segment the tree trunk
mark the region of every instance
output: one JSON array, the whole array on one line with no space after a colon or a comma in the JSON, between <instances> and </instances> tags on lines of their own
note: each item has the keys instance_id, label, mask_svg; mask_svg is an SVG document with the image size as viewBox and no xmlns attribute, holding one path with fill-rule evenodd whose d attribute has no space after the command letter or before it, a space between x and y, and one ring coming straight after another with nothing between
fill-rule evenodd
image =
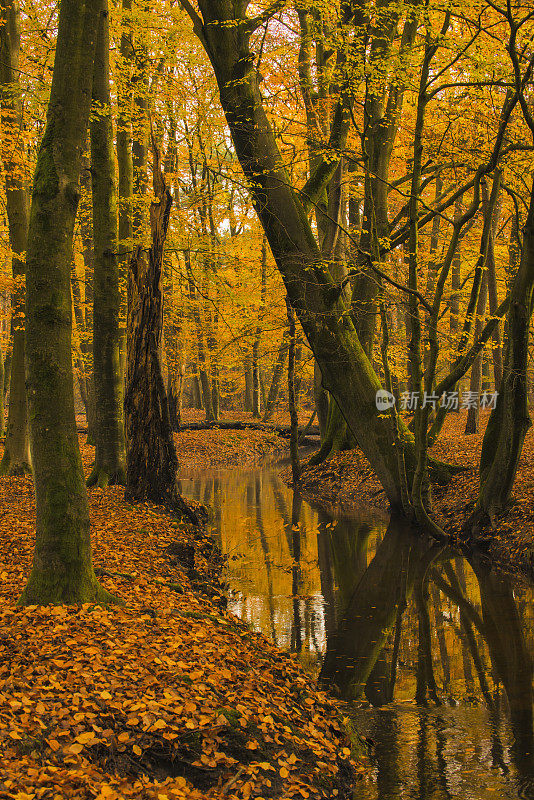
<instances>
[{"instance_id":1,"label":"tree trunk","mask_svg":"<svg viewBox=\"0 0 534 800\"><path fill-rule=\"evenodd\" d=\"M130 501L148 500L168 505L197 524L197 515L189 509L178 492L176 478L178 464L173 438L160 362L160 347L163 323L161 280L164 244L168 227L172 198L161 171L159 155L154 145L154 192L156 200L151 203L150 216L152 243L148 252L140 245L135 248L130 263L128 295L127 380L125 407L127 442L127 474L125 498Z\"/></svg>"},{"instance_id":2,"label":"tree trunk","mask_svg":"<svg viewBox=\"0 0 534 800\"><path fill-rule=\"evenodd\" d=\"M131 66L135 53L132 38L131 11L131 0L122 0L122 10L120 52L120 68L117 81L118 111L116 141L118 172L118 240L120 287L120 347L121 379L124 385L126 357L126 305L128 262L127 253L131 252L133 245L133 171L132 148L132 99Z\"/></svg>"},{"instance_id":3,"label":"tree trunk","mask_svg":"<svg viewBox=\"0 0 534 800\"><path fill-rule=\"evenodd\" d=\"M251 412L253 408L253 362L251 353L247 352L244 359L244 379L245 383L244 402L244 410L247 412Z\"/></svg>"},{"instance_id":4,"label":"tree trunk","mask_svg":"<svg viewBox=\"0 0 534 800\"><path fill-rule=\"evenodd\" d=\"M94 446L96 441L96 412L94 391L93 356L93 298L94 258L92 212L92 184L89 156L84 156L84 163L80 180L81 189L79 214L80 228L83 250L84 272L84 308L82 312L81 304L77 309L77 304L81 299L81 292L73 290L74 307L77 323L83 332L80 338L80 348L84 362L87 391L86 417L88 430L87 437L87 443Z\"/></svg>"},{"instance_id":5,"label":"tree trunk","mask_svg":"<svg viewBox=\"0 0 534 800\"><path fill-rule=\"evenodd\" d=\"M186 270L188 278L189 288L189 294L191 302L191 310L196 332L198 361L198 370L199 392L202 398L202 406L205 410L206 418L207 421L213 421L214 417L212 405L212 397L210 377L208 367L202 322L200 310L200 302L197 297L196 288L194 283L189 250L186 253Z\"/></svg>"},{"instance_id":6,"label":"tree trunk","mask_svg":"<svg viewBox=\"0 0 534 800\"><path fill-rule=\"evenodd\" d=\"M167 390L170 420L172 429L176 431L180 429L186 365L189 349L189 338L186 332L182 296L176 297L174 290L174 283L172 273L172 264L169 270L166 286L164 325L164 337L167 360Z\"/></svg>"},{"instance_id":7,"label":"tree trunk","mask_svg":"<svg viewBox=\"0 0 534 800\"><path fill-rule=\"evenodd\" d=\"M334 398L330 396L329 401L327 421L325 432L322 436L322 441L320 449L310 458L309 464L312 466L320 464L332 454L354 446L350 432L347 428L344 418Z\"/></svg>"},{"instance_id":8,"label":"tree trunk","mask_svg":"<svg viewBox=\"0 0 534 800\"><path fill-rule=\"evenodd\" d=\"M219 386L219 372L218 355L217 351L218 345L216 332L218 327L218 315L216 312L212 314L212 310L209 306L209 292L210 292L208 271L205 274L205 291L204 316L207 332L206 342L210 368L209 374L212 416L214 421L219 420L220 409Z\"/></svg>"},{"instance_id":9,"label":"tree trunk","mask_svg":"<svg viewBox=\"0 0 534 800\"><path fill-rule=\"evenodd\" d=\"M78 186L83 148L89 119L95 45L102 7L101 0L61 0L57 44L45 133L39 150L32 194L26 266L26 346L30 433L36 500L36 540L32 571L20 601L24 604L107 602L113 598L98 583L92 566L89 511L76 430L71 349L71 301L70 276L74 224L78 202Z\"/></svg>"},{"instance_id":10,"label":"tree trunk","mask_svg":"<svg viewBox=\"0 0 534 800\"><path fill-rule=\"evenodd\" d=\"M298 416L295 395L295 348L296 334L295 315L290 303L289 299L286 299L289 327L288 381L288 398L291 427L290 442L290 453L292 472L293 485L298 486L301 475L301 470L298 449L298 441L299 437L298 426Z\"/></svg>"},{"instance_id":11,"label":"tree trunk","mask_svg":"<svg viewBox=\"0 0 534 800\"><path fill-rule=\"evenodd\" d=\"M264 422L268 422L272 417L280 389L283 372L288 353L288 333L286 329L283 334L281 343L278 349L277 357L275 363L269 391L264 414L262 420Z\"/></svg>"},{"instance_id":12,"label":"tree trunk","mask_svg":"<svg viewBox=\"0 0 534 800\"><path fill-rule=\"evenodd\" d=\"M528 213L523 233L523 247L520 265L511 290L510 305L506 323L507 339L503 376L495 408L491 414L483 441L480 465L480 490L477 506L470 523L477 529L479 522L493 521L496 515L503 512L508 502L514 482L525 436L531 422L528 411L527 372L530 318L532 314L534 285L534 189L533 185Z\"/></svg>"},{"instance_id":13,"label":"tree trunk","mask_svg":"<svg viewBox=\"0 0 534 800\"><path fill-rule=\"evenodd\" d=\"M467 416L466 426L464 433L466 435L478 433L479 411L479 401L481 390L483 359L484 351L479 353L472 366L469 387L469 391L472 398L476 398L476 402L469 406ZM474 340L478 339L482 331L487 302L488 290L488 280L487 270L485 270L483 276L477 303L476 316L474 328Z\"/></svg>"},{"instance_id":14,"label":"tree trunk","mask_svg":"<svg viewBox=\"0 0 534 800\"><path fill-rule=\"evenodd\" d=\"M314 360L313 390L315 405L319 427L321 432L321 439L323 440L326 430L329 406L328 395L322 386L322 377L319 365L315 359Z\"/></svg>"},{"instance_id":15,"label":"tree trunk","mask_svg":"<svg viewBox=\"0 0 534 800\"><path fill-rule=\"evenodd\" d=\"M8 0L3 3L2 14L5 19L0 28L0 78L2 86L2 126L4 131L2 156L6 175L6 199L10 244L13 253L12 264L14 288L11 294L13 339L10 375L10 393L5 450L0 466L0 474L19 475L31 472L25 373L25 291L24 284L25 266L24 257L27 247L29 212L29 199L24 183L24 155L20 147L13 143L22 140L20 136L23 124L19 79L20 31L20 8L17 0ZM3 433L4 423L4 393L1 392L0 424ZM4 386L4 365L2 362L2 381L0 386ZM13 137L6 135L9 128L13 128Z\"/></svg>"},{"instance_id":16,"label":"tree trunk","mask_svg":"<svg viewBox=\"0 0 534 800\"><path fill-rule=\"evenodd\" d=\"M494 240L496 226L494 225L488 245L487 270L488 268L488 285L489 311L491 315L495 314L498 307L498 302L495 253ZM494 375L494 390L499 391L502 379L503 369L503 362L500 324L498 324L494 331L493 338L492 352Z\"/></svg>"},{"instance_id":17,"label":"tree trunk","mask_svg":"<svg viewBox=\"0 0 534 800\"><path fill-rule=\"evenodd\" d=\"M0 435L4 435L5 418L4 397L2 392L0 399ZM4 357L0 347L0 378L3 382L4 378Z\"/></svg>"},{"instance_id":18,"label":"tree trunk","mask_svg":"<svg viewBox=\"0 0 534 800\"><path fill-rule=\"evenodd\" d=\"M11 367L13 343L13 322L11 318L9 325L10 331L4 360L3 377L3 404L6 401L10 387Z\"/></svg>"},{"instance_id":19,"label":"tree trunk","mask_svg":"<svg viewBox=\"0 0 534 800\"><path fill-rule=\"evenodd\" d=\"M83 308L81 298L80 283L74 262L71 267L71 289L73 301L73 306L76 329L78 334L79 346L75 348L76 367L79 391L85 411L87 421L89 414L88 380L86 359L84 357L83 346L86 332Z\"/></svg>"},{"instance_id":20,"label":"tree trunk","mask_svg":"<svg viewBox=\"0 0 534 800\"><path fill-rule=\"evenodd\" d=\"M109 13L107 0L105 0L97 39L93 85L93 113L90 121L94 257L93 358L96 413L96 444L94 468L88 480L88 485L104 486L125 483L125 448L122 380L120 362L120 309L119 272L117 256L118 241L114 146L109 81Z\"/></svg>"},{"instance_id":21,"label":"tree trunk","mask_svg":"<svg viewBox=\"0 0 534 800\"><path fill-rule=\"evenodd\" d=\"M261 325L262 317L265 312L266 298L266 275L267 253L267 241L264 235L262 243L261 264L261 294L259 314L252 351L252 376L253 380L252 393L252 413L254 417L259 419L261 415L260 380L260 373L259 354L262 330Z\"/></svg>"},{"instance_id":22,"label":"tree trunk","mask_svg":"<svg viewBox=\"0 0 534 800\"><path fill-rule=\"evenodd\" d=\"M450 344L450 369L452 370L454 365L458 344L459 322L461 291L460 293L461 279L461 265L462 261L461 244L459 241L455 252L451 267L451 286L450 307L449 322ZM455 222L462 216L462 200L460 197L455 205L453 218Z\"/></svg>"}]
</instances>

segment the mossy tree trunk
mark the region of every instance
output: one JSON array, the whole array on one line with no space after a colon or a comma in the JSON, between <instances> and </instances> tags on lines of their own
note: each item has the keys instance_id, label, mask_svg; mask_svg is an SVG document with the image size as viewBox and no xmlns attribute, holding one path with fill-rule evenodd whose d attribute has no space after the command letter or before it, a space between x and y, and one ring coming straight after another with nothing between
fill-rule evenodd
<instances>
[{"instance_id":1,"label":"mossy tree trunk","mask_svg":"<svg viewBox=\"0 0 534 800\"><path fill-rule=\"evenodd\" d=\"M122 12L118 78L117 82L118 110L116 140L118 175L118 216L119 262L121 310L120 316L121 336L121 373L124 381L126 355L126 305L128 262L127 253L131 252L133 245L133 181L132 132L132 61L135 54L132 38L131 18L132 8L131 0L122 0Z\"/></svg>"},{"instance_id":2,"label":"mossy tree trunk","mask_svg":"<svg viewBox=\"0 0 534 800\"><path fill-rule=\"evenodd\" d=\"M88 431L87 436L87 443L94 446L96 442L96 416L93 361L93 294L94 260L92 206L92 184L89 155L85 153L80 182L80 199L78 215L83 251L84 273L84 307L81 306L81 293L78 286L73 289L74 310L80 335L80 347L85 369L87 403L85 408Z\"/></svg>"},{"instance_id":3,"label":"mossy tree trunk","mask_svg":"<svg viewBox=\"0 0 534 800\"><path fill-rule=\"evenodd\" d=\"M152 241L148 252L140 245L135 248L130 262L128 296L127 351L127 379L125 401L127 452L127 474L125 498L130 501L148 500L165 504L197 524L199 520L182 499L177 488L177 460L160 360L160 349L163 325L163 307L161 285L163 250L168 228L172 198L161 171L159 155L154 145L154 192L156 199L151 203L150 218Z\"/></svg>"},{"instance_id":4,"label":"mossy tree trunk","mask_svg":"<svg viewBox=\"0 0 534 800\"><path fill-rule=\"evenodd\" d=\"M30 435L36 498L36 542L32 570L20 601L24 604L106 602L113 598L98 584L92 567L89 512L75 421L71 339L71 298L70 277L74 224L78 203L78 189L82 155L89 119L96 38L102 10L101 0L61 0L57 44L45 132L39 151L33 186L29 225L26 270L26 345Z\"/></svg>"},{"instance_id":5,"label":"mossy tree trunk","mask_svg":"<svg viewBox=\"0 0 534 800\"><path fill-rule=\"evenodd\" d=\"M24 286L25 264L24 257L27 247L29 212L29 199L25 184L24 154L21 149L22 109L19 81L20 29L20 7L17 0L9 0L0 4L3 21L0 25L0 73L2 110L3 148L2 157L6 175L6 207L8 219L10 244L12 251L12 270L14 281L12 296L12 316L13 338L10 378L10 394L6 440L3 458L0 464L0 474L20 475L31 471L25 374L25 290ZM0 423L3 429L4 416L3 391L0 415ZM2 380L4 371L2 363Z\"/></svg>"},{"instance_id":6,"label":"mossy tree trunk","mask_svg":"<svg viewBox=\"0 0 534 800\"><path fill-rule=\"evenodd\" d=\"M96 411L97 418L95 464L87 484L104 487L110 484L125 484L125 448L122 381L120 362L120 295L119 286L117 206L113 128L111 113L109 62L109 12L107 0L104 0L104 9L101 18L96 47L93 86L93 111L90 122L94 257L93 356Z\"/></svg>"}]
</instances>

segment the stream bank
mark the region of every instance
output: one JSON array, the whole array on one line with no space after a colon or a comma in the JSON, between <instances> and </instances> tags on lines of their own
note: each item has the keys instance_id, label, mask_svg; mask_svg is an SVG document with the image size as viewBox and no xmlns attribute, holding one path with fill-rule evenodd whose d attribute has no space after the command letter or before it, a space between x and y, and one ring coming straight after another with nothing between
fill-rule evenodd
<instances>
[{"instance_id":1,"label":"stream bank","mask_svg":"<svg viewBox=\"0 0 534 800\"><path fill-rule=\"evenodd\" d=\"M220 580L220 555L209 534L196 532L149 503L127 504L120 487L89 490L94 561L101 584L127 602L125 608L93 606L15 608L31 564L34 534L33 486L27 478L2 478L0 542L0 634L5 648L0 662L0 736L3 758L0 773L0 794L15 798L81 798L89 800L213 798L350 798L366 763L353 760L357 738L348 736L343 721L345 707L320 690L300 663L225 610L226 599ZM84 466L87 472L95 453L81 438Z\"/></svg>"},{"instance_id":2,"label":"stream bank","mask_svg":"<svg viewBox=\"0 0 534 800\"><path fill-rule=\"evenodd\" d=\"M467 469L452 476L449 485L432 487L435 519L454 541L461 542L463 525L476 503L479 483L478 466L482 441L490 412L481 412L479 431L472 435L464 435L466 413L448 414L441 435L430 453L438 459ZM534 580L534 430L530 428L527 433L519 465L511 504L505 515L497 521L495 530L484 532L477 540L477 546L486 552L489 559L502 568L524 576L529 582ZM336 453L316 467L308 467L304 458L301 481L301 490L304 497L311 501L349 512L363 502L387 510L389 505L381 485L361 451L355 449ZM290 470L286 469L281 473L285 482L291 484Z\"/></svg>"}]
</instances>

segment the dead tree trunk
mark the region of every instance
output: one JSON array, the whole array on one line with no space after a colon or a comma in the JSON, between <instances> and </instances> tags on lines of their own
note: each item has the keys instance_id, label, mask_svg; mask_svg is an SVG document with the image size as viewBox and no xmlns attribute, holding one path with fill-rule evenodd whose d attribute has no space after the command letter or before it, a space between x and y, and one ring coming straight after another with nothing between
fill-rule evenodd
<instances>
[{"instance_id":1,"label":"dead tree trunk","mask_svg":"<svg viewBox=\"0 0 534 800\"><path fill-rule=\"evenodd\" d=\"M168 227L172 198L161 169L159 154L153 142L154 158L154 194L156 198L150 206L151 246L147 252L140 246L135 247L130 263L128 289L127 351L127 380L125 400L125 411L127 442L127 471L125 500L147 500L168 505L197 524L197 515L187 506L177 490L176 477L178 464L170 422L166 392L162 375L159 355L163 324L163 307L161 287L161 275L164 244Z\"/></svg>"}]
</instances>

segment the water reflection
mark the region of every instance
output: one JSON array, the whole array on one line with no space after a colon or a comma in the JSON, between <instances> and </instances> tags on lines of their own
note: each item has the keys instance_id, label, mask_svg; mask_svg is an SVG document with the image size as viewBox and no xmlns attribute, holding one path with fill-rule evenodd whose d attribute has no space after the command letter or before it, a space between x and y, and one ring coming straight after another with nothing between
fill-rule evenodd
<instances>
[{"instance_id":1,"label":"water reflection","mask_svg":"<svg viewBox=\"0 0 534 800\"><path fill-rule=\"evenodd\" d=\"M469 562L456 553L413 532L403 521L366 509L347 515L333 509L317 511L285 487L274 470L267 469L252 473L222 472L181 481L184 493L211 505L214 511L213 533L227 558L231 610L282 647L298 652L304 664L318 674L321 681L352 700L356 726L371 744L372 780L358 788L358 797L371 800L461 798L534 798L532 663L533 636L532 589L517 585L476 557Z\"/></svg>"}]
</instances>

